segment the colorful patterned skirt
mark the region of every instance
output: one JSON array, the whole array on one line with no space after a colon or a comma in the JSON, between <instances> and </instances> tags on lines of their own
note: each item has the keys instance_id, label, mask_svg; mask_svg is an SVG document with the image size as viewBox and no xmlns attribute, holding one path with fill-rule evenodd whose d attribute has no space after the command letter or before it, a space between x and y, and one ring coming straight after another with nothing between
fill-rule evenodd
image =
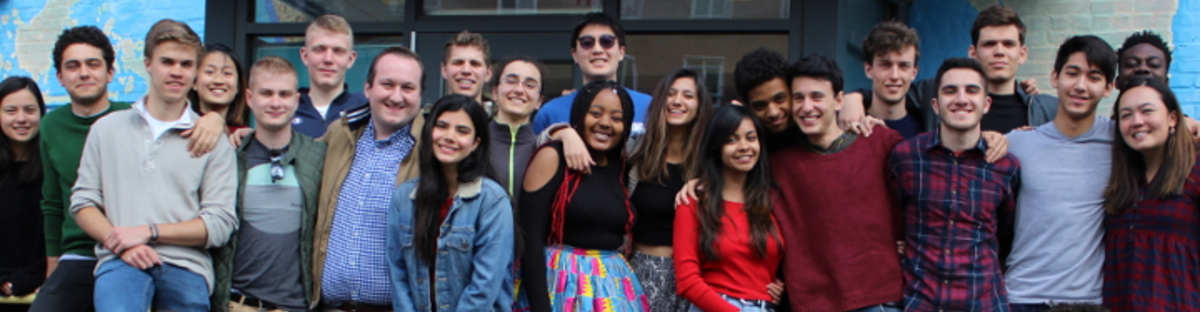
<instances>
[{"instance_id":1,"label":"colorful patterned skirt","mask_svg":"<svg viewBox=\"0 0 1200 312\"><path fill-rule=\"evenodd\" d=\"M637 278L624 257L616 250L583 249L564 245L545 247L547 262L547 281L549 285L550 304L553 311L574 312L631 312L650 311L649 302ZM527 292L518 291L518 297L513 311L529 311Z\"/></svg>"}]
</instances>

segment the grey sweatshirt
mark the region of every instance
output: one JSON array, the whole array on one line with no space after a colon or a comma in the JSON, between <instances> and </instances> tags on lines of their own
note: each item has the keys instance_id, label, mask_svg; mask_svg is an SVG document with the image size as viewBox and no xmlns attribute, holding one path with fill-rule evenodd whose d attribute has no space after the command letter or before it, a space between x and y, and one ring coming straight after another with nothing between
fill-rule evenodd
<instances>
[{"instance_id":1,"label":"grey sweatshirt","mask_svg":"<svg viewBox=\"0 0 1200 312\"><path fill-rule=\"evenodd\" d=\"M71 200L70 211L73 217L82 208L94 206L101 210L113 226L133 226L176 223L201 217L207 230L207 242L205 246L184 246L160 244L152 246L164 263L175 265L205 277L211 293L213 278L212 261L207 249L223 245L238 225L234 205L237 184L235 151L223 136L212 152L197 158L191 157L187 151L187 140L179 134L187 124L177 124L156 140L152 135L149 124L134 104L136 108L112 113L96 122L92 127L85 144ZM97 243L96 254L100 264L110 260L123 261L117 256ZM185 112L194 120L200 118L188 108Z\"/></svg>"},{"instance_id":2,"label":"grey sweatshirt","mask_svg":"<svg viewBox=\"0 0 1200 312\"><path fill-rule=\"evenodd\" d=\"M1081 302L1100 303L1103 282L1102 269L1105 257L1103 248L1104 192L1110 176L1114 123L1106 117L1096 117L1095 123L1090 130L1076 137L1067 137L1051 122L1030 131L1015 131L1008 134L1010 144L1009 151L1021 161L1021 182L1018 199L1013 249L1007 260L1009 267L1005 279L1011 302L1025 304L1056 302Z\"/></svg>"}]
</instances>

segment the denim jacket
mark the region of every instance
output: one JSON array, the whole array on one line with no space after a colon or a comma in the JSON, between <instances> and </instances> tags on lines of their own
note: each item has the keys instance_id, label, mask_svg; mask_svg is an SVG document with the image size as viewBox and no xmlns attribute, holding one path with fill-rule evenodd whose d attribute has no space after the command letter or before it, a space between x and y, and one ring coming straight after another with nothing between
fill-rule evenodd
<instances>
[{"instance_id":1,"label":"denim jacket","mask_svg":"<svg viewBox=\"0 0 1200 312\"><path fill-rule=\"evenodd\" d=\"M515 238L513 212L507 193L499 184L486 177L460 185L438 236L436 262L436 298L438 307L430 307L429 266L419 260L413 242L413 203L419 178L415 178L400 185L393 194L387 219L387 253L393 290L393 306L395 311L510 311L513 298L513 287L511 273Z\"/></svg>"}]
</instances>

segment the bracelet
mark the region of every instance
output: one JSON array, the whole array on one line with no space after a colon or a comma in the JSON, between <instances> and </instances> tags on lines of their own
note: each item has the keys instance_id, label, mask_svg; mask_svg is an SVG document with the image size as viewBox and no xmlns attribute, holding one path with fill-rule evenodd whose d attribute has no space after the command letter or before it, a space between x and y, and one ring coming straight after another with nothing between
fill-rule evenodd
<instances>
[{"instance_id":1,"label":"bracelet","mask_svg":"<svg viewBox=\"0 0 1200 312\"><path fill-rule=\"evenodd\" d=\"M157 242L159 235L158 229L156 224L150 224L149 227L150 233L150 237L148 243L149 245L153 245L157 244Z\"/></svg>"}]
</instances>

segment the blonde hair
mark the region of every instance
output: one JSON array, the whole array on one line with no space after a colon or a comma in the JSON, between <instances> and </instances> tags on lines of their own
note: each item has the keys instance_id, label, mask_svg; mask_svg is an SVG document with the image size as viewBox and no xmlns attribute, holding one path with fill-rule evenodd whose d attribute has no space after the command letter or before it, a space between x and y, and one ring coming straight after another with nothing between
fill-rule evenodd
<instances>
[{"instance_id":1,"label":"blonde hair","mask_svg":"<svg viewBox=\"0 0 1200 312\"><path fill-rule=\"evenodd\" d=\"M306 29L306 40L308 35L308 34L316 30L322 30L340 34L344 34L351 37L350 43L350 47L353 48L353 32L349 23L341 16L333 14L324 14L313 20Z\"/></svg>"},{"instance_id":2,"label":"blonde hair","mask_svg":"<svg viewBox=\"0 0 1200 312\"><path fill-rule=\"evenodd\" d=\"M254 63L250 69L249 77L249 84L254 85L255 77L259 74L265 73L276 74L287 74L297 77L297 72L294 66L287 60L278 56L265 56Z\"/></svg>"},{"instance_id":3,"label":"blonde hair","mask_svg":"<svg viewBox=\"0 0 1200 312\"><path fill-rule=\"evenodd\" d=\"M485 65L491 66L490 47L486 39L482 35L464 30L465 31L459 33L445 44L443 52L443 63L449 62L451 47L477 47L483 54Z\"/></svg>"},{"instance_id":4,"label":"blonde hair","mask_svg":"<svg viewBox=\"0 0 1200 312\"><path fill-rule=\"evenodd\" d=\"M195 49L197 54L197 62L207 53L199 37L187 24L171 19L162 19L154 24L146 36L145 43L144 56L148 59L152 57L153 51L159 44L169 41L173 41Z\"/></svg>"}]
</instances>

